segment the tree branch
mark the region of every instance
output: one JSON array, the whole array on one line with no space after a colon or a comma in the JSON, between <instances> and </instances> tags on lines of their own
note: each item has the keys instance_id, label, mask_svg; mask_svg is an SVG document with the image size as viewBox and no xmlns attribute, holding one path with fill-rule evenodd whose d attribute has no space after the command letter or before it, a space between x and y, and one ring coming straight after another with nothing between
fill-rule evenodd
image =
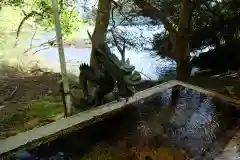
<instances>
[{"instance_id":1,"label":"tree branch","mask_svg":"<svg viewBox=\"0 0 240 160\"><path fill-rule=\"evenodd\" d=\"M20 23L17 30L17 34L16 38L18 41L19 34L22 27L26 20L27 20L32 17L36 15L41 16L41 14L35 11L33 11L31 12L24 17ZM17 43L17 41L15 44L16 47Z\"/></svg>"},{"instance_id":2,"label":"tree branch","mask_svg":"<svg viewBox=\"0 0 240 160\"><path fill-rule=\"evenodd\" d=\"M27 15L26 11L22 10L22 13L25 15L23 16L27 16Z\"/></svg>"},{"instance_id":3,"label":"tree branch","mask_svg":"<svg viewBox=\"0 0 240 160\"><path fill-rule=\"evenodd\" d=\"M125 62L125 54L126 44L126 40L124 37L123 42L123 44L122 49L120 46L116 38L114 33L112 32L114 31L111 31L112 33L113 40L115 44L115 45L120 53L122 58L122 62Z\"/></svg>"},{"instance_id":4,"label":"tree branch","mask_svg":"<svg viewBox=\"0 0 240 160\"><path fill-rule=\"evenodd\" d=\"M41 14L35 11L32 11L32 12L28 14L24 17L20 23L19 27L18 25L17 34L17 39L19 36L19 34L23 24L25 23L25 21L34 16L37 15L41 16Z\"/></svg>"},{"instance_id":5,"label":"tree branch","mask_svg":"<svg viewBox=\"0 0 240 160\"><path fill-rule=\"evenodd\" d=\"M133 0L136 5L141 9L142 9L143 13L147 16L151 17L153 19L161 21L164 26L165 29L171 34L176 34L177 32L175 28L173 26L169 21L167 18L166 14L161 10L152 5L148 2L145 0Z\"/></svg>"},{"instance_id":6,"label":"tree branch","mask_svg":"<svg viewBox=\"0 0 240 160\"><path fill-rule=\"evenodd\" d=\"M52 48L50 47L46 47L35 51L35 52L32 53L35 54L38 52Z\"/></svg>"},{"instance_id":7,"label":"tree branch","mask_svg":"<svg viewBox=\"0 0 240 160\"><path fill-rule=\"evenodd\" d=\"M51 48L56 40L56 37L54 37L54 38L43 43L35 46L30 45L30 47L23 52L26 53L30 51L31 49L41 47L48 44L50 46L47 48L46 49ZM36 52L43 50L45 49L40 49L41 50L39 50ZM37 52L32 53L34 54Z\"/></svg>"},{"instance_id":8,"label":"tree branch","mask_svg":"<svg viewBox=\"0 0 240 160\"><path fill-rule=\"evenodd\" d=\"M37 32L37 27L36 27L31 39L30 46L28 49L23 52L26 53L30 50L32 49L32 43L34 42L32 42Z\"/></svg>"},{"instance_id":9,"label":"tree branch","mask_svg":"<svg viewBox=\"0 0 240 160\"><path fill-rule=\"evenodd\" d=\"M195 2L193 2L190 0L182 0L181 5L180 13L179 18L180 16L179 21L179 31L181 36L184 36L189 38L192 27L192 19L193 11L195 7Z\"/></svg>"},{"instance_id":10,"label":"tree branch","mask_svg":"<svg viewBox=\"0 0 240 160\"><path fill-rule=\"evenodd\" d=\"M150 80L153 80L151 78L141 71L139 73L141 74Z\"/></svg>"}]
</instances>

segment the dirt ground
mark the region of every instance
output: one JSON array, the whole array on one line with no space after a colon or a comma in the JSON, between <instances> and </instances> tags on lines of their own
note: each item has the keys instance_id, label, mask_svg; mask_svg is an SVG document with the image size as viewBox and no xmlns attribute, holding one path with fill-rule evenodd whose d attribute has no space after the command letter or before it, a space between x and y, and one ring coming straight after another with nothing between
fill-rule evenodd
<instances>
[{"instance_id":1,"label":"dirt ground","mask_svg":"<svg viewBox=\"0 0 240 160\"><path fill-rule=\"evenodd\" d=\"M5 77L0 78L0 139L8 137L14 135L19 132L31 129L36 126L45 124L55 120L63 116L63 107L60 96L59 91L59 86L58 82L60 78L59 74L53 73L46 73L37 75L23 74L19 74L9 75Z\"/></svg>"},{"instance_id":2,"label":"dirt ground","mask_svg":"<svg viewBox=\"0 0 240 160\"><path fill-rule=\"evenodd\" d=\"M8 104L20 102L24 102L32 100L38 99L43 96L50 95L58 95L59 86L57 82L60 79L58 74L54 73L43 73L45 74L35 75L25 75L21 76L15 75L9 77L3 78L0 79L0 95L3 99L7 99L7 101L2 103ZM10 95L13 94L12 96Z\"/></svg>"}]
</instances>

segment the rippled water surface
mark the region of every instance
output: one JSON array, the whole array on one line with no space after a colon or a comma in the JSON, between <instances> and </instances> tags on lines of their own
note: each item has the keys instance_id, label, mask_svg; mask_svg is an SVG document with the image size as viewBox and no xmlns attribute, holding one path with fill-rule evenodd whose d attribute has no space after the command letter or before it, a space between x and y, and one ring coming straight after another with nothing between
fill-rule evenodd
<instances>
[{"instance_id":1,"label":"rippled water surface","mask_svg":"<svg viewBox=\"0 0 240 160\"><path fill-rule=\"evenodd\" d=\"M42 156L49 156L54 155L58 152L62 152L73 159L81 159L106 160L111 159L116 160L120 159L129 160L143 159L174 160L172 159L180 160L193 158L196 159L212 159L224 146L234 134L238 121L239 112L233 107L223 103L216 99L204 95L189 89L182 89L179 100L172 100L171 95L171 88L157 95L157 97L136 103L127 107L122 111L115 115L103 121L87 127L77 132L54 141L50 144L41 146L37 152Z\"/></svg>"}]
</instances>

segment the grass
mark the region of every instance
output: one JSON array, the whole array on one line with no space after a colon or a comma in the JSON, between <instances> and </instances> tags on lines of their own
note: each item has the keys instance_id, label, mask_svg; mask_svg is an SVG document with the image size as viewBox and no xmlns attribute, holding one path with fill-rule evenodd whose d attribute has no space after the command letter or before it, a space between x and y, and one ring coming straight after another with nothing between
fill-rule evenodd
<instances>
[{"instance_id":1,"label":"grass","mask_svg":"<svg viewBox=\"0 0 240 160\"><path fill-rule=\"evenodd\" d=\"M30 102L29 106L31 106L29 112L30 110L29 115L31 115L33 117L38 117L39 119L43 119L47 117L52 117L58 115L59 113L63 113L63 105L60 97L45 96L38 100L33 100L35 101Z\"/></svg>"},{"instance_id":2,"label":"grass","mask_svg":"<svg viewBox=\"0 0 240 160\"><path fill-rule=\"evenodd\" d=\"M56 97L46 96L47 97L42 97L41 99L28 102L19 104L12 104L2 110L1 109L0 116L1 114L0 123L0 131L1 129L0 135L0 139L2 138L3 139L16 134L20 132L23 132L38 126L44 125L48 123L50 123L64 116L63 112L64 110L60 97Z\"/></svg>"}]
</instances>

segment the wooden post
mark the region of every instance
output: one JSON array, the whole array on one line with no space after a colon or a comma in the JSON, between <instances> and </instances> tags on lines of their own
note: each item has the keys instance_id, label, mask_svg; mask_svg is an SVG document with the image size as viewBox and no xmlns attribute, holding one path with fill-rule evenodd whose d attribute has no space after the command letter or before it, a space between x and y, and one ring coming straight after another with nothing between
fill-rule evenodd
<instances>
[{"instance_id":1,"label":"wooden post","mask_svg":"<svg viewBox=\"0 0 240 160\"><path fill-rule=\"evenodd\" d=\"M63 85L65 95L65 99L66 105L64 109L65 109L65 116L69 116L72 115L73 111L72 105L69 92L69 83L68 81L66 67L65 58L63 46L62 37L60 21L59 15L58 6L57 0L52 0L52 7L54 16L55 24L55 28L57 40L58 51L59 53L59 57L61 69L61 73Z\"/></svg>"}]
</instances>

